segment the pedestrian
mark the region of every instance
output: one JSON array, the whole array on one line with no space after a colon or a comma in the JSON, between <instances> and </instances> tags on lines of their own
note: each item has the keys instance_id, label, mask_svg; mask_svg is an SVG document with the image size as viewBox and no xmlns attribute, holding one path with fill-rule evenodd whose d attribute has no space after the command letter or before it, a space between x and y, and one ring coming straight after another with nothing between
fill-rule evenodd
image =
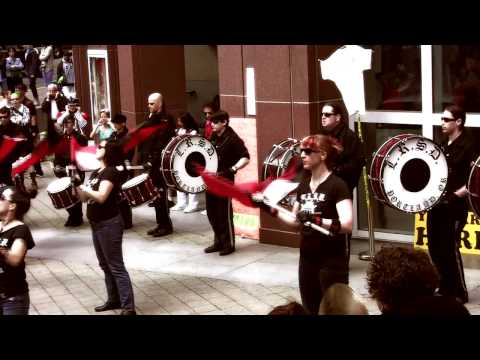
<instances>
[{"instance_id":1,"label":"pedestrian","mask_svg":"<svg viewBox=\"0 0 480 360\"><path fill-rule=\"evenodd\" d=\"M34 104L35 106L39 105L39 100L38 93L36 85L36 79L41 77L40 64L41 63L39 57L40 54L38 50L31 45L25 45L26 50L25 51L25 73L29 80L29 87L32 93L34 100Z\"/></svg>"},{"instance_id":2,"label":"pedestrian","mask_svg":"<svg viewBox=\"0 0 480 360\"><path fill-rule=\"evenodd\" d=\"M100 113L99 119L97 123L90 134L90 139L95 140L95 144L97 144L104 140L109 139L114 131L114 129L110 122L110 111L106 109L102 109Z\"/></svg>"},{"instance_id":3,"label":"pedestrian","mask_svg":"<svg viewBox=\"0 0 480 360\"><path fill-rule=\"evenodd\" d=\"M63 122L66 117L71 116L73 117L75 121L74 126L75 130L83 135L88 136L85 132L88 124L88 120L89 116L85 112L81 112L79 100L76 98L70 98L67 102L67 104L64 111L60 111L57 116L57 127L61 127Z\"/></svg>"},{"instance_id":4,"label":"pedestrian","mask_svg":"<svg viewBox=\"0 0 480 360\"><path fill-rule=\"evenodd\" d=\"M28 211L30 207L30 201L29 197L22 193L15 186L7 186L0 189L0 218L1 222L0 227L0 315L28 315L30 302L29 289L26 279L25 264L25 257L28 250L32 249L35 245L32 235L29 228L23 221L24 216Z\"/></svg>"},{"instance_id":5,"label":"pedestrian","mask_svg":"<svg viewBox=\"0 0 480 360\"><path fill-rule=\"evenodd\" d=\"M95 311L99 312L121 308L121 315L135 315L134 294L130 278L123 261L122 244L124 225L118 206L119 193L121 189L120 177L116 166L123 164L123 156L122 149L119 145L112 142L103 141L97 146L96 157L100 162L100 168L92 173L88 182L82 186L80 181L76 183L81 200L87 202L87 217L91 225L93 242L99 265L104 270L107 295L107 301L102 305L96 307Z\"/></svg>"},{"instance_id":6,"label":"pedestrian","mask_svg":"<svg viewBox=\"0 0 480 360\"><path fill-rule=\"evenodd\" d=\"M192 213L200 210L199 207L199 203L198 194L188 194L184 192L177 190L177 204L170 209L173 211L182 211L182 209L184 213ZM189 113L182 113L177 119L177 128L176 132L178 136L183 135L198 135L198 126L192 115Z\"/></svg>"},{"instance_id":7,"label":"pedestrian","mask_svg":"<svg viewBox=\"0 0 480 360\"><path fill-rule=\"evenodd\" d=\"M8 89L13 93L16 85L22 82L24 65L20 58L17 55L16 49L11 46L8 50L8 56L5 60L5 65L7 85Z\"/></svg>"},{"instance_id":8,"label":"pedestrian","mask_svg":"<svg viewBox=\"0 0 480 360\"><path fill-rule=\"evenodd\" d=\"M39 56L39 60L41 61L40 67L43 77L45 86L49 85L53 82L54 64L53 45L47 45L42 48Z\"/></svg>"},{"instance_id":9,"label":"pedestrian","mask_svg":"<svg viewBox=\"0 0 480 360\"><path fill-rule=\"evenodd\" d=\"M68 98L75 97L75 77L74 66L72 58L72 52L67 50L64 54L62 59L58 65L57 70L57 83L61 88L62 93Z\"/></svg>"},{"instance_id":10,"label":"pedestrian","mask_svg":"<svg viewBox=\"0 0 480 360\"><path fill-rule=\"evenodd\" d=\"M55 84L49 84L47 87L47 96L43 101L41 107L42 110L46 116L48 122L53 122L56 124L59 113L64 110L67 106L68 100L62 93L58 91L58 86Z\"/></svg>"}]
</instances>

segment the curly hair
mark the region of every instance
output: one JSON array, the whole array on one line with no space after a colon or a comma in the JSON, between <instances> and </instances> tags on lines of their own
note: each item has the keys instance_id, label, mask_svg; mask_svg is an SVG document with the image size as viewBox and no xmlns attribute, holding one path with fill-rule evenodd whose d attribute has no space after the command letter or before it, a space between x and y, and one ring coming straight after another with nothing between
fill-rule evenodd
<instances>
[{"instance_id":1,"label":"curly hair","mask_svg":"<svg viewBox=\"0 0 480 360\"><path fill-rule=\"evenodd\" d=\"M376 300L382 304L393 307L418 296L431 296L439 285L439 275L427 254L422 251L408 248L398 247L384 247L373 258L367 270L367 281L369 294Z\"/></svg>"}]
</instances>

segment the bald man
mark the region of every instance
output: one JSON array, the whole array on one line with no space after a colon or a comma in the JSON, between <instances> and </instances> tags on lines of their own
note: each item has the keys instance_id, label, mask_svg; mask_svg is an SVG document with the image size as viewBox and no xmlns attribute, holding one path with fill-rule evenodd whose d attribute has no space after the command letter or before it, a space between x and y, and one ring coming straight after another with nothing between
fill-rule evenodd
<instances>
[{"instance_id":1,"label":"bald man","mask_svg":"<svg viewBox=\"0 0 480 360\"><path fill-rule=\"evenodd\" d=\"M58 113L64 110L67 105L68 101L66 97L60 92L59 92L58 88L56 84L49 84L47 88L47 96L42 103L41 107L43 112L46 114L48 121L52 121L56 122L57 117Z\"/></svg>"},{"instance_id":2,"label":"bald man","mask_svg":"<svg viewBox=\"0 0 480 360\"><path fill-rule=\"evenodd\" d=\"M153 93L148 98L148 103L149 113L146 119L139 127L144 128L156 126L162 123L167 123L167 129L158 131L143 142L138 146L139 158L140 163L150 169L150 176L154 184L160 191L160 198L156 199L153 203L156 215L156 220L157 226L146 233L154 237L160 237L173 233L173 226L169 215L168 194L168 189L160 172L161 158L162 151L175 134L175 119L167 113L163 96L159 93Z\"/></svg>"}]
</instances>

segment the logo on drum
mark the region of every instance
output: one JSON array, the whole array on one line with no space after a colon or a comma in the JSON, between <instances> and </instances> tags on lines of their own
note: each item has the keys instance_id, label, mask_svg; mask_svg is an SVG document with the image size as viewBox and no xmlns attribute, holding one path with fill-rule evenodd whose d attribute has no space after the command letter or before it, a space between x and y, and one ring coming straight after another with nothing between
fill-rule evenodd
<instances>
[{"instance_id":1,"label":"logo on drum","mask_svg":"<svg viewBox=\"0 0 480 360\"><path fill-rule=\"evenodd\" d=\"M388 205L404 212L415 213L426 211L439 202L444 194L448 177L448 168L445 156L439 147L432 141L418 135L397 135L390 139L381 146L374 156L370 173L370 182L375 197Z\"/></svg>"}]
</instances>

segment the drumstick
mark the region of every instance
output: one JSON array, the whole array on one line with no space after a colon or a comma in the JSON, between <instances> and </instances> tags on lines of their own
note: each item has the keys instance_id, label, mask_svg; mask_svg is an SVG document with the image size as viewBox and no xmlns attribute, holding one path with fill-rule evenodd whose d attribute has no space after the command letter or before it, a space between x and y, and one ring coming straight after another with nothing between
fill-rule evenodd
<instances>
[{"instance_id":1,"label":"drumstick","mask_svg":"<svg viewBox=\"0 0 480 360\"><path fill-rule=\"evenodd\" d=\"M272 205L267 202L264 202L265 204L278 211L292 218L292 219L296 219L296 215L284 208L278 205ZM329 236L333 236L333 234L329 231L317 225L310 222L305 222L304 225L312 228L324 234Z\"/></svg>"}]
</instances>

